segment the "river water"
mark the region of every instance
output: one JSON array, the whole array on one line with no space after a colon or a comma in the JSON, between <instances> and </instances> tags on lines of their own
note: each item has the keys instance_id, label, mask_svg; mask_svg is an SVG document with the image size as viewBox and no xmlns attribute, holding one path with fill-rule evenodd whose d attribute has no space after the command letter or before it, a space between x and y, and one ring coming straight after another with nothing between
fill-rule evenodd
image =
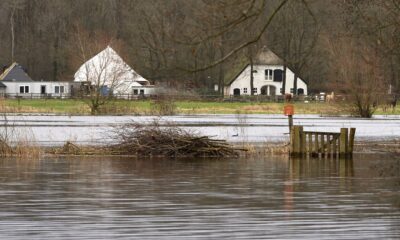
<instances>
[{"instance_id":1,"label":"river water","mask_svg":"<svg viewBox=\"0 0 400 240\"><path fill-rule=\"evenodd\" d=\"M0 159L0 239L197 239L400 239L400 156L385 154L356 154L353 161L318 159L310 160L290 160L285 156L244 158L220 160L214 159L182 159L176 160L116 158L103 157L67 158L48 157L40 160Z\"/></svg>"},{"instance_id":2,"label":"river water","mask_svg":"<svg viewBox=\"0 0 400 240\"><path fill-rule=\"evenodd\" d=\"M150 124L156 121L160 124L167 125L171 123L191 131L204 135L233 142L275 142L288 141L288 118L282 115L250 114L252 115L240 114L219 114L217 115L185 115L157 117L153 116L63 116L41 115L10 115L6 118L0 119L0 126L8 125L18 130L24 135L18 138L28 138L42 145L62 145L67 141L84 144L103 144L109 140L108 135L113 128L122 124L133 122L145 124ZM356 141L381 140L390 141L400 139L400 116L375 116L371 119L340 117L323 117L316 115L295 115L294 124L303 126L306 131L328 131L339 132L342 127L348 128L353 127L357 128Z\"/></svg>"}]
</instances>

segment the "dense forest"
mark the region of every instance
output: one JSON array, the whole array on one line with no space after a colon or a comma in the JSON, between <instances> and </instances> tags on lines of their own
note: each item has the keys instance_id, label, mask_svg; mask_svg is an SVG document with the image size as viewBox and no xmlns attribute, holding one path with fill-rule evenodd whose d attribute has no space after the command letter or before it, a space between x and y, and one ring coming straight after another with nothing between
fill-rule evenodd
<instances>
[{"instance_id":1,"label":"dense forest","mask_svg":"<svg viewBox=\"0 0 400 240\"><path fill-rule=\"evenodd\" d=\"M135 70L145 77L159 83L166 82L185 88L195 88L204 92L213 90L214 84L222 85L240 63L251 60L264 45L270 48L286 62L287 66L308 82L311 91L328 91L347 86L348 82L358 79L356 84L370 84L376 91L379 84L384 92L390 84L393 90L399 91L400 85L400 0L394 0L145 0L1 0L0 5L0 65L5 66L15 61L23 65L34 80L72 80L74 72L82 62L76 57L77 41L84 39L87 43L103 47L109 44L118 46L117 51Z\"/></svg>"}]
</instances>

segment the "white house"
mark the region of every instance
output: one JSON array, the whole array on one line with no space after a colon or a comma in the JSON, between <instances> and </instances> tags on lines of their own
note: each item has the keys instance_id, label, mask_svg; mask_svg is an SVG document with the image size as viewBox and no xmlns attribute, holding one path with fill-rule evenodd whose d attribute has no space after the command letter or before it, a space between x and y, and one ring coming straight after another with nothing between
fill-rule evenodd
<instances>
[{"instance_id":1,"label":"white house","mask_svg":"<svg viewBox=\"0 0 400 240\"><path fill-rule=\"evenodd\" d=\"M268 49L264 48L256 57L253 66L253 89L254 95L262 95L273 96L286 94L294 92L294 81L295 75L287 66L286 71L286 82L284 92L283 89L283 82L284 74L283 76L284 67L283 60L278 57L275 53ZM245 95L251 95L250 83L251 75L251 68L250 64L247 64L232 78L224 89L225 95L232 95L236 96ZM299 77L297 77L297 91L299 95L307 95L307 84Z\"/></svg>"},{"instance_id":2,"label":"white house","mask_svg":"<svg viewBox=\"0 0 400 240\"><path fill-rule=\"evenodd\" d=\"M4 71L0 76L0 93L7 96L12 97L28 97L32 98L47 97L65 97L71 95L71 82L59 81L34 81L18 63L14 62L13 64L6 69Z\"/></svg>"},{"instance_id":3,"label":"white house","mask_svg":"<svg viewBox=\"0 0 400 240\"><path fill-rule=\"evenodd\" d=\"M114 96L126 97L130 95L148 95L154 93L154 86L150 84L150 82L137 73L109 46L108 47L84 63L77 71L74 76L74 82L90 82L92 86L100 87L105 95L111 90Z\"/></svg>"}]
</instances>

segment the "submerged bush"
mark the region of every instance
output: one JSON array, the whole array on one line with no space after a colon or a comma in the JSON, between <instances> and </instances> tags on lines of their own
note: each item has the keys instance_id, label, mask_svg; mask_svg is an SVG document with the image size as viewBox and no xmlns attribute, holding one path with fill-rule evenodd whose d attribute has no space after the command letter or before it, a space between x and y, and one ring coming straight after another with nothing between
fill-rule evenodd
<instances>
[{"instance_id":1,"label":"submerged bush","mask_svg":"<svg viewBox=\"0 0 400 240\"><path fill-rule=\"evenodd\" d=\"M177 107L173 99L172 98L168 98L168 96L159 96L151 102L151 110L153 114L158 115L172 115L176 114L177 108Z\"/></svg>"}]
</instances>

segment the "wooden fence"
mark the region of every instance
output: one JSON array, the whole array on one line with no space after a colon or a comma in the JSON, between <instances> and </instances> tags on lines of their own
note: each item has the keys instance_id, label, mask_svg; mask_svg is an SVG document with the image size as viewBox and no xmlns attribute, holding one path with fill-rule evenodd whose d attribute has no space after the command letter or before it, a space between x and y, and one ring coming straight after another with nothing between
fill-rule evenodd
<instances>
[{"instance_id":1,"label":"wooden fence","mask_svg":"<svg viewBox=\"0 0 400 240\"><path fill-rule=\"evenodd\" d=\"M338 156L341 158L351 158L353 153L354 139L356 128L341 128L340 133L330 132L324 132L304 131L302 126L293 126L291 130L290 141L290 152L291 156L296 157L306 157L304 156L319 157L331 156L335 157Z\"/></svg>"}]
</instances>

